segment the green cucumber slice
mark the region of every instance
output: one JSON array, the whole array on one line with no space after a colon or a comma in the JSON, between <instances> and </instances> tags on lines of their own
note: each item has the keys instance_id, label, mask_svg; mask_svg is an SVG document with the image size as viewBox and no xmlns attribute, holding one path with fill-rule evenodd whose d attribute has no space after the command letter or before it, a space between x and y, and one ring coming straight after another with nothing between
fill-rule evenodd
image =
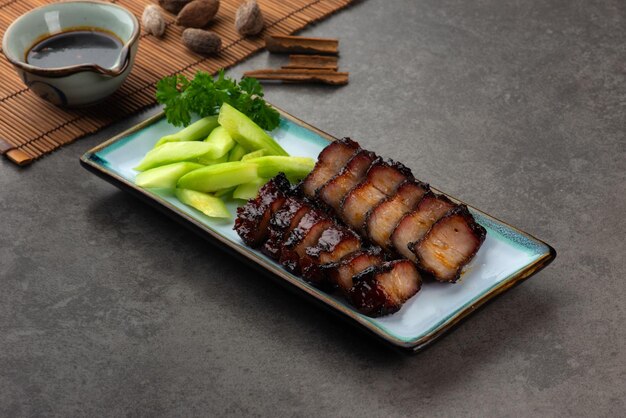
<instances>
[{"instance_id":1,"label":"green cucumber slice","mask_svg":"<svg viewBox=\"0 0 626 418\"><path fill-rule=\"evenodd\" d=\"M230 150L234 147L236 143L225 128L221 126L219 126L213 130L205 141L211 145L211 149L204 157L211 159L217 159L227 155Z\"/></svg>"},{"instance_id":2,"label":"green cucumber slice","mask_svg":"<svg viewBox=\"0 0 626 418\"><path fill-rule=\"evenodd\" d=\"M207 166L191 172L180 178L176 187L190 189L203 192L212 192L249 182L257 178L257 165L245 162L226 162L224 163Z\"/></svg>"},{"instance_id":3,"label":"green cucumber slice","mask_svg":"<svg viewBox=\"0 0 626 418\"><path fill-rule=\"evenodd\" d=\"M226 218L230 218L231 216L223 201L219 198L208 194L192 190L176 188L176 197L183 203L190 206L211 217Z\"/></svg>"},{"instance_id":4,"label":"green cucumber slice","mask_svg":"<svg viewBox=\"0 0 626 418\"><path fill-rule=\"evenodd\" d=\"M207 142L189 141L183 142L169 142L151 150L146 154L141 162L134 169L138 171L144 171L155 167L183 161L191 161L207 153L211 146Z\"/></svg>"},{"instance_id":5,"label":"green cucumber slice","mask_svg":"<svg viewBox=\"0 0 626 418\"><path fill-rule=\"evenodd\" d=\"M197 162L206 166L211 165L227 162L227 155L225 155L219 158L215 159L210 159L206 158L206 154L196 159Z\"/></svg>"},{"instance_id":6,"label":"green cucumber slice","mask_svg":"<svg viewBox=\"0 0 626 418\"><path fill-rule=\"evenodd\" d=\"M150 169L140 173L135 177L135 182L139 187L148 188L175 188L178 180L180 178L184 175L194 170L204 167L204 165L190 162L179 162Z\"/></svg>"},{"instance_id":7,"label":"green cucumber slice","mask_svg":"<svg viewBox=\"0 0 626 418\"><path fill-rule=\"evenodd\" d=\"M261 149L265 149L268 155L280 155L287 156L288 154L282 147L261 128L245 115L225 102L221 108L219 113L218 120L219 124L225 128L234 140L249 151L253 151Z\"/></svg>"},{"instance_id":8,"label":"green cucumber slice","mask_svg":"<svg viewBox=\"0 0 626 418\"><path fill-rule=\"evenodd\" d=\"M262 150L258 150L245 154L241 159L241 161L245 161L251 159L261 157L265 155L265 151L263 148Z\"/></svg>"},{"instance_id":9,"label":"green cucumber slice","mask_svg":"<svg viewBox=\"0 0 626 418\"><path fill-rule=\"evenodd\" d=\"M247 153L247 151L244 147L237 143L234 148L230 151L228 159L228 161L240 161L243 156Z\"/></svg>"},{"instance_id":10,"label":"green cucumber slice","mask_svg":"<svg viewBox=\"0 0 626 418\"><path fill-rule=\"evenodd\" d=\"M218 125L218 118L216 114L215 116L211 116L205 117L189 125L183 129L173 134L167 135L163 137L155 144L155 148L169 142L194 141L205 139Z\"/></svg>"},{"instance_id":11,"label":"green cucumber slice","mask_svg":"<svg viewBox=\"0 0 626 418\"><path fill-rule=\"evenodd\" d=\"M222 198L232 193L238 186L233 186L235 187L231 187L219 190L214 193L214 196Z\"/></svg>"},{"instance_id":12,"label":"green cucumber slice","mask_svg":"<svg viewBox=\"0 0 626 418\"><path fill-rule=\"evenodd\" d=\"M304 157L269 156L268 156L261 157L249 159L245 163L255 163L258 167L258 173L259 177L271 178L281 172L285 173L290 179L303 179L313 168L316 162L312 158Z\"/></svg>"},{"instance_id":13,"label":"green cucumber slice","mask_svg":"<svg viewBox=\"0 0 626 418\"><path fill-rule=\"evenodd\" d=\"M266 178L258 178L250 182L242 184L237 187L233 193L233 198L246 200L251 199L257 196L259 189L269 180Z\"/></svg>"}]
</instances>

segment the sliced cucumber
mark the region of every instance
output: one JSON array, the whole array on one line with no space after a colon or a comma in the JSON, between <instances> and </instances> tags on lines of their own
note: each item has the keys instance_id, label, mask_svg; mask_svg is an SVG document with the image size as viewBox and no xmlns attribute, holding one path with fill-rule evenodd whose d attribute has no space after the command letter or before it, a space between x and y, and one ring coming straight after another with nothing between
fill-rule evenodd
<instances>
[{"instance_id":1,"label":"sliced cucumber","mask_svg":"<svg viewBox=\"0 0 626 418\"><path fill-rule=\"evenodd\" d=\"M223 201L219 198L208 194L192 190L176 188L176 197L183 203L188 205L211 217L224 218L230 218L231 216Z\"/></svg>"},{"instance_id":2,"label":"sliced cucumber","mask_svg":"<svg viewBox=\"0 0 626 418\"><path fill-rule=\"evenodd\" d=\"M207 142L189 141L183 142L169 142L151 150L146 154L135 170L140 171L144 171L155 167L182 161L192 161L205 154L209 151L211 146Z\"/></svg>"},{"instance_id":3,"label":"sliced cucumber","mask_svg":"<svg viewBox=\"0 0 626 418\"><path fill-rule=\"evenodd\" d=\"M214 193L215 196L218 197L222 198L232 193L238 186L233 186L235 187L231 187L219 190L215 192Z\"/></svg>"},{"instance_id":4,"label":"sliced cucumber","mask_svg":"<svg viewBox=\"0 0 626 418\"><path fill-rule=\"evenodd\" d=\"M247 151L244 147L237 143L234 147L230 152L229 154L228 161L240 161L243 156L247 153Z\"/></svg>"},{"instance_id":5,"label":"sliced cucumber","mask_svg":"<svg viewBox=\"0 0 626 418\"><path fill-rule=\"evenodd\" d=\"M260 188L269 180L266 178L258 178L252 181L238 186L233 193L233 198L247 200L256 197Z\"/></svg>"},{"instance_id":6,"label":"sliced cucumber","mask_svg":"<svg viewBox=\"0 0 626 418\"><path fill-rule=\"evenodd\" d=\"M206 154L196 159L197 162L206 166L211 165L227 162L227 155L225 155L219 158L215 159L210 159L206 158Z\"/></svg>"},{"instance_id":7,"label":"sliced cucumber","mask_svg":"<svg viewBox=\"0 0 626 418\"><path fill-rule=\"evenodd\" d=\"M180 178L176 187L204 192L213 192L252 181L257 177L257 165L252 163L242 162L228 162L204 167L193 171Z\"/></svg>"},{"instance_id":8,"label":"sliced cucumber","mask_svg":"<svg viewBox=\"0 0 626 418\"><path fill-rule=\"evenodd\" d=\"M268 156L261 157L249 159L245 163L255 163L258 167L258 173L259 177L271 178L281 172L285 173L290 179L302 179L313 169L315 162L312 158L304 157L269 156Z\"/></svg>"},{"instance_id":9,"label":"sliced cucumber","mask_svg":"<svg viewBox=\"0 0 626 418\"><path fill-rule=\"evenodd\" d=\"M179 162L150 169L140 173L135 177L135 183L139 186L145 188L175 188L179 178L191 171L204 167L204 165L190 162Z\"/></svg>"},{"instance_id":10,"label":"sliced cucumber","mask_svg":"<svg viewBox=\"0 0 626 418\"><path fill-rule=\"evenodd\" d=\"M214 129L205 141L211 145L211 149L205 156L206 158L213 159L217 159L224 156L228 157L227 156L228 152L235 146L235 142L225 128L221 126Z\"/></svg>"},{"instance_id":11,"label":"sliced cucumber","mask_svg":"<svg viewBox=\"0 0 626 418\"><path fill-rule=\"evenodd\" d=\"M163 137L155 144L155 148L168 142L195 141L205 139L218 125L218 118L216 114L215 116L211 116L205 117L189 125L183 129L173 134L167 135Z\"/></svg>"},{"instance_id":12,"label":"sliced cucumber","mask_svg":"<svg viewBox=\"0 0 626 418\"><path fill-rule=\"evenodd\" d=\"M253 151L261 149L265 149L268 155L278 155L287 156L288 154L282 147L261 128L245 115L225 102L221 108L219 113L218 120L219 124L225 128L234 140L249 151Z\"/></svg>"},{"instance_id":13,"label":"sliced cucumber","mask_svg":"<svg viewBox=\"0 0 626 418\"><path fill-rule=\"evenodd\" d=\"M241 161L245 161L251 159L261 157L265 155L265 150L263 149L259 150L258 150L245 154L241 159Z\"/></svg>"}]
</instances>

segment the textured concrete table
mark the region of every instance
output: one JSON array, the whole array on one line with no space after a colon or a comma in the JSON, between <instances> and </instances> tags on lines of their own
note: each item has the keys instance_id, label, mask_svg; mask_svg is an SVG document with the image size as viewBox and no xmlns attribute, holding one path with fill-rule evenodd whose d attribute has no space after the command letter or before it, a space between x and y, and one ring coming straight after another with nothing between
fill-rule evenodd
<instances>
[{"instance_id":1,"label":"textured concrete table","mask_svg":"<svg viewBox=\"0 0 626 418\"><path fill-rule=\"evenodd\" d=\"M0 160L0 415L187 416L256 415L275 416L529 416L533 415L622 416L626 415L626 288L625 284L626 138L626 2L619 0L593 1L367 1L359 4L304 32L311 35L340 37L341 67L352 73L347 87L267 86L267 97L274 103L337 136L350 135L375 150L409 163L418 177L552 243L559 252L558 260L534 278L494 301L424 353L410 357L395 352L302 300L206 243L151 208L83 170L77 160L83 152L147 116L148 112L65 148L22 170ZM282 62L264 52L232 70L233 74Z\"/></svg>"}]
</instances>

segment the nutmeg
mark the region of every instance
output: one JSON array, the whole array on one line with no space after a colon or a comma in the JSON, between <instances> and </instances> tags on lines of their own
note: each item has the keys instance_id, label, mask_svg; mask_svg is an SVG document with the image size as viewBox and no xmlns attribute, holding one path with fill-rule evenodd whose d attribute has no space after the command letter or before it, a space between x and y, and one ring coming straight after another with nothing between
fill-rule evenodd
<instances>
[{"instance_id":1,"label":"nutmeg","mask_svg":"<svg viewBox=\"0 0 626 418\"><path fill-rule=\"evenodd\" d=\"M188 28L183 31L182 38L184 45L191 50L202 55L210 55L218 52L221 46L221 38L215 33L210 31L194 28Z\"/></svg>"},{"instance_id":2,"label":"nutmeg","mask_svg":"<svg viewBox=\"0 0 626 418\"><path fill-rule=\"evenodd\" d=\"M171 13L176 14L178 14L183 7L192 0L158 0L159 5L164 9Z\"/></svg>"},{"instance_id":3,"label":"nutmeg","mask_svg":"<svg viewBox=\"0 0 626 418\"><path fill-rule=\"evenodd\" d=\"M142 16L142 25L145 32L153 35L157 37L162 36L165 31L165 21L159 7L155 5L148 5L144 10Z\"/></svg>"},{"instance_id":4,"label":"nutmeg","mask_svg":"<svg viewBox=\"0 0 626 418\"><path fill-rule=\"evenodd\" d=\"M255 35L262 31L264 24L264 19L261 11L256 1L257 0L246 0L238 9L236 13L235 23L235 27L238 32L243 35Z\"/></svg>"},{"instance_id":5,"label":"nutmeg","mask_svg":"<svg viewBox=\"0 0 626 418\"><path fill-rule=\"evenodd\" d=\"M206 26L211 21L218 11L220 4L220 0L194 0L184 6L181 11L180 11L176 20L176 24L180 26L192 28L201 28Z\"/></svg>"}]
</instances>

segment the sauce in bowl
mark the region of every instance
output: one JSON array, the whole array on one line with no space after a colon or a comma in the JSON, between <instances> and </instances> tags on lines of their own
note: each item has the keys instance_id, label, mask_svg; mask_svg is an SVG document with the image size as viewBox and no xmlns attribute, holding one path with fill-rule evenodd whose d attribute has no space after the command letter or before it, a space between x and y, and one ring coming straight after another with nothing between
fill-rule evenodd
<instances>
[{"instance_id":1,"label":"sauce in bowl","mask_svg":"<svg viewBox=\"0 0 626 418\"><path fill-rule=\"evenodd\" d=\"M119 58L124 43L110 32L94 28L88 29L74 29L51 35L35 43L26 53L26 63L42 68L57 68L83 64L94 64L104 68L113 67Z\"/></svg>"}]
</instances>

